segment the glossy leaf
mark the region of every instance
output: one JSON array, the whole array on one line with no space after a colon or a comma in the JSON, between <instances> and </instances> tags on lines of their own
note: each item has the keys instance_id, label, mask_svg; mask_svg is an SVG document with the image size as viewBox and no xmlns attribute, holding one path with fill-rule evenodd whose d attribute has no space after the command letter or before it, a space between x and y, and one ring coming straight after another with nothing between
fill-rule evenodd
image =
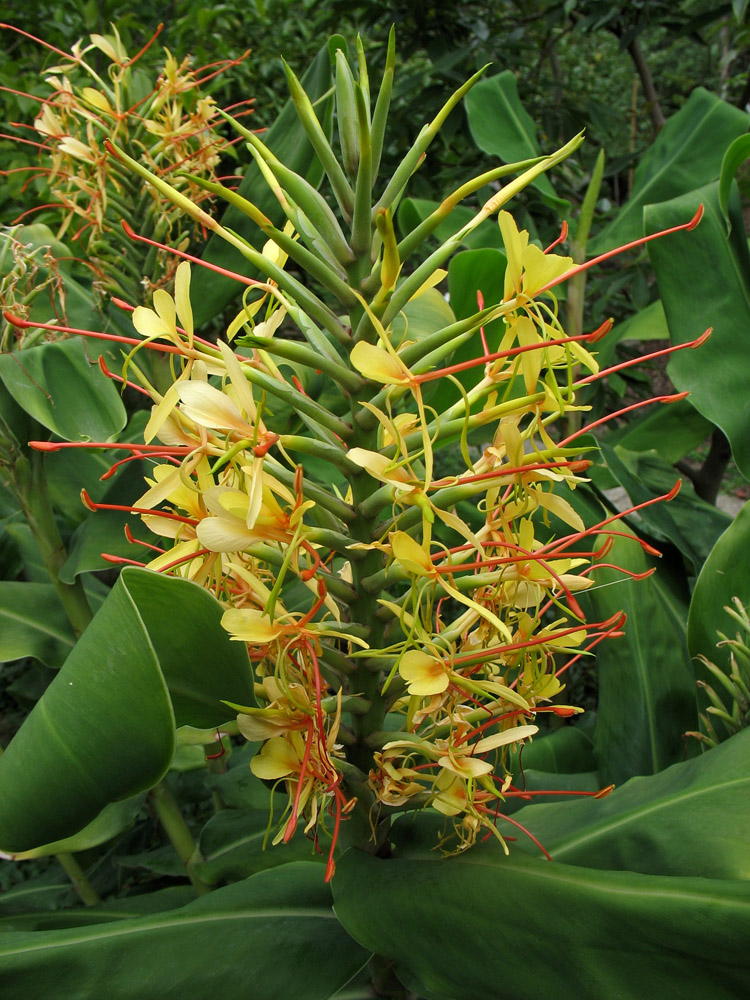
<instances>
[{"instance_id":1,"label":"glossy leaf","mask_svg":"<svg viewBox=\"0 0 750 1000\"><path fill-rule=\"evenodd\" d=\"M52 584L15 581L1 581L0 586L0 662L28 657L32 657L51 667L60 667L75 644L75 639L68 619Z\"/></svg>"},{"instance_id":2,"label":"glossy leaf","mask_svg":"<svg viewBox=\"0 0 750 1000\"><path fill-rule=\"evenodd\" d=\"M692 405L725 433L730 442L735 461L743 475L750 479L750 432L744 401L748 396L747 357L747 331L750 324L750 260L739 201L735 196L730 203L730 213L733 223L731 235L727 236L719 201L718 184L713 184L662 204L648 206L645 215L646 231L652 233L690 218L700 204L704 204L704 217L694 232L676 234L649 243L649 251L664 305L673 343L683 343L693 339L710 326L714 331L710 341L699 349L679 351L670 361L667 371L679 391L690 391Z\"/></svg>"},{"instance_id":3,"label":"glossy leaf","mask_svg":"<svg viewBox=\"0 0 750 1000\"><path fill-rule=\"evenodd\" d=\"M750 825L750 731L744 730L716 748L692 759L675 764L656 775L633 778L603 799L570 799L560 804L542 804L524 808L513 816L538 838L556 862L606 869L624 869L650 874L750 880L750 855L747 850L747 830ZM524 839L519 843L535 853L536 849Z\"/></svg>"},{"instance_id":4,"label":"glossy leaf","mask_svg":"<svg viewBox=\"0 0 750 1000\"><path fill-rule=\"evenodd\" d=\"M542 772L561 773L584 772L595 769L596 763L593 751L593 741L589 731L591 727L585 726L583 720L574 725L566 725L545 735L536 737L524 746L521 757L524 773L530 768Z\"/></svg>"},{"instance_id":5,"label":"glossy leaf","mask_svg":"<svg viewBox=\"0 0 750 1000\"><path fill-rule=\"evenodd\" d=\"M691 566L694 574L698 572L718 538L733 520L726 514L697 496L690 482L683 480L680 492L670 503L659 503L643 509L639 514L645 532L658 541L665 539L677 547ZM622 487L626 490L633 504L640 504L669 492L679 477L670 464L654 452L633 452L622 447L612 448L603 442L602 453L608 467Z\"/></svg>"},{"instance_id":6,"label":"glossy leaf","mask_svg":"<svg viewBox=\"0 0 750 1000\"><path fill-rule=\"evenodd\" d=\"M494 842L446 860L411 857L380 859L352 849L340 860L333 883L336 912L344 927L365 947L396 962L396 971L406 986L433 1000L464 1000L502 996L504 1000L528 1000L529 996L555 997L561 1000L600 1000L604 997L635 1000L646 992L651 996L729 1000L743 993L750 973L750 956L746 944L750 928L750 894L746 883L730 880L650 876L628 872L604 872L530 858L515 850L508 859Z\"/></svg>"},{"instance_id":7,"label":"glossy leaf","mask_svg":"<svg viewBox=\"0 0 750 1000\"><path fill-rule=\"evenodd\" d=\"M729 667L729 650L717 647L720 632L733 637L738 630L736 623L725 613L724 608L733 605L733 599L737 596L745 607L750 606L750 578L747 567L747 554L750 549L750 504L745 503L733 522L719 539L705 563L695 584L688 622L688 645L696 677L714 686L718 682L699 660L701 656L721 666ZM704 694L699 692L699 702L704 709L708 703Z\"/></svg>"},{"instance_id":8,"label":"glossy leaf","mask_svg":"<svg viewBox=\"0 0 750 1000\"><path fill-rule=\"evenodd\" d=\"M602 782L620 784L635 775L655 773L684 758L685 750L682 733L697 726L694 680L685 643L687 600L681 575L674 575L664 566L648 579L633 581L616 570L603 568L594 574L595 586L587 594L593 608L591 620L604 620L625 608L628 615L623 637L606 641L597 646L597 672L599 680L599 700L594 746ZM616 537L606 561L636 573L646 572L653 564L634 539ZM623 530L624 524L614 521L613 530Z\"/></svg>"},{"instance_id":9,"label":"glossy leaf","mask_svg":"<svg viewBox=\"0 0 750 1000\"><path fill-rule=\"evenodd\" d=\"M0 916L0 932L46 930L79 927L142 916L151 913L161 913L184 906L195 898L195 890L186 884L117 900L111 900L99 905L74 907L43 912L21 912L7 916Z\"/></svg>"},{"instance_id":10,"label":"glossy leaf","mask_svg":"<svg viewBox=\"0 0 750 1000\"><path fill-rule=\"evenodd\" d=\"M109 440L124 427L126 420L125 409L117 389L89 359L83 340L73 339L49 342L23 351L0 355L0 378L16 403L46 428L66 440Z\"/></svg>"},{"instance_id":11,"label":"glossy leaf","mask_svg":"<svg viewBox=\"0 0 750 1000\"><path fill-rule=\"evenodd\" d=\"M465 101L470 130L474 140L481 150L508 163L535 157L541 155L534 122L520 101L515 74L510 69L496 75L480 80L468 93ZM548 177L541 175L531 183L542 195L545 201L563 215L569 211L570 204L556 195Z\"/></svg>"},{"instance_id":12,"label":"glossy leaf","mask_svg":"<svg viewBox=\"0 0 750 1000\"><path fill-rule=\"evenodd\" d=\"M263 136L264 143L286 167L300 174L316 187L322 179L323 171L296 113L292 101L288 100L273 124ZM196 327L217 316L231 299L239 295L243 288L234 279L202 268L194 268L192 280L192 301ZM301 80L303 86L316 108L318 119L330 130L332 95L327 93L331 85L331 57L337 48L347 49L343 37L335 34L320 50ZM248 167L238 189L238 194L255 205L278 225L285 218L275 198L254 162ZM244 275L249 273L248 261L219 236L213 235L208 241L203 257L207 262ZM231 206L221 216L221 224L258 246L265 244L265 238L257 227L238 209Z\"/></svg>"},{"instance_id":13,"label":"glossy leaf","mask_svg":"<svg viewBox=\"0 0 750 1000\"><path fill-rule=\"evenodd\" d=\"M248 810L226 809L219 812L208 821L201 833L199 847L203 859L195 865L195 871L202 880L212 883L236 880L247 877L259 871L276 867L292 861L326 861L326 855L317 855L312 844L299 829L293 839L287 844L271 845L277 825L270 826L271 816L269 810Z\"/></svg>"},{"instance_id":14,"label":"glossy leaf","mask_svg":"<svg viewBox=\"0 0 750 1000\"><path fill-rule=\"evenodd\" d=\"M70 837L23 852L11 854L11 860L20 861L49 856L61 853L73 853L87 850L105 843L117 836L132 824L143 805L145 795L141 794L124 800L107 805L84 829ZM184 874L184 865L181 872Z\"/></svg>"},{"instance_id":15,"label":"glossy leaf","mask_svg":"<svg viewBox=\"0 0 750 1000\"><path fill-rule=\"evenodd\" d=\"M603 441L610 446L620 446L632 452L645 452L653 450L671 465L681 459L711 435L713 425L693 407L689 400L679 400L668 405L650 407L644 415L612 431L608 431ZM677 479L673 469L669 489Z\"/></svg>"},{"instance_id":16,"label":"glossy leaf","mask_svg":"<svg viewBox=\"0 0 750 1000\"><path fill-rule=\"evenodd\" d=\"M746 113L734 107L703 88L697 87L683 107L669 119L643 157L635 171L631 196L610 224L590 242L590 253L598 254L638 238L644 235L644 207L676 198L713 181L720 175L723 153L732 141L747 131L750 121ZM647 226L646 232L654 231Z\"/></svg>"},{"instance_id":17,"label":"glossy leaf","mask_svg":"<svg viewBox=\"0 0 750 1000\"><path fill-rule=\"evenodd\" d=\"M180 908L168 912L75 929L3 934L0 940L0 986L5 1000L24 1000L32 993L44 993L53 982L56 997L82 996L82 984L88 996L115 996L120 1000L140 1000L151 996L166 1000L214 1000L218 996L231 997L249 989L254 1000L277 1000L281 997L293 997L297 1000L327 1000L360 969L369 956L344 931L332 912L330 890L322 881L320 865L299 863L257 874L250 879L215 891Z\"/></svg>"},{"instance_id":18,"label":"glossy leaf","mask_svg":"<svg viewBox=\"0 0 750 1000\"><path fill-rule=\"evenodd\" d=\"M596 346L596 356L599 363L602 368L614 362L617 354L616 347L621 343L628 341L669 340L669 331L666 318L661 300L657 299L622 322L615 325L611 332L604 337Z\"/></svg>"},{"instance_id":19,"label":"glossy leaf","mask_svg":"<svg viewBox=\"0 0 750 1000\"><path fill-rule=\"evenodd\" d=\"M744 134L734 140L727 149L722 160L719 184L719 200L722 213L726 222L731 230L731 220L729 214L729 203L732 184L738 170L750 157L750 135Z\"/></svg>"},{"instance_id":20,"label":"glossy leaf","mask_svg":"<svg viewBox=\"0 0 750 1000\"><path fill-rule=\"evenodd\" d=\"M221 606L199 585L135 569L126 569L70 656L0 760L0 792L4 805L0 818L0 846L8 852L26 851L78 832L108 804L152 787L166 773L173 755L175 724L204 728L220 725L233 715L220 699L252 705L254 696L249 663L244 645L232 642L220 626Z\"/></svg>"}]
</instances>

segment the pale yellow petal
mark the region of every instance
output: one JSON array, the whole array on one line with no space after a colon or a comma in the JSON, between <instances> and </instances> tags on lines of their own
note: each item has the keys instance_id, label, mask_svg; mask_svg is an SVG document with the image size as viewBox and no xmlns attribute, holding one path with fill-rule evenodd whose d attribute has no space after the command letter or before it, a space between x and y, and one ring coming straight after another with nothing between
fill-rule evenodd
<instances>
[{"instance_id":1,"label":"pale yellow petal","mask_svg":"<svg viewBox=\"0 0 750 1000\"><path fill-rule=\"evenodd\" d=\"M190 278L191 274L189 262L183 260L178 266L175 276L175 298L174 302L176 313L179 318L181 325L185 330L191 343L194 331L192 310L190 300Z\"/></svg>"},{"instance_id":2,"label":"pale yellow petal","mask_svg":"<svg viewBox=\"0 0 750 1000\"><path fill-rule=\"evenodd\" d=\"M183 406L183 413L196 423L207 428L217 430L236 430L246 436L251 436L253 430L242 417L235 403L224 393L209 384L192 380L177 384L178 394Z\"/></svg>"}]
</instances>

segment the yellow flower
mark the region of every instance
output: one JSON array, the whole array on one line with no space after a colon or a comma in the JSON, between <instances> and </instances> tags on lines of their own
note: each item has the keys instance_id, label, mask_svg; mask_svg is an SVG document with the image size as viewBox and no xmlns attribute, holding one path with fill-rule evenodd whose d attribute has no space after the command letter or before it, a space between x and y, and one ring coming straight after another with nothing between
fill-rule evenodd
<instances>
[{"instance_id":1,"label":"yellow flower","mask_svg":"<svg viewBox=\"0 0 750 1000\"><path fill-rule=\"evenodd\" d=\"M497 217L504 242L507 258L504 289L504 299L510 299L522 294L531 299L544 286L575 268L573 259L552 254L546 254L537 246L529 243L529 232L519 231L513 218L507 211L501 211Z\"/></svg>"}]
</instances>

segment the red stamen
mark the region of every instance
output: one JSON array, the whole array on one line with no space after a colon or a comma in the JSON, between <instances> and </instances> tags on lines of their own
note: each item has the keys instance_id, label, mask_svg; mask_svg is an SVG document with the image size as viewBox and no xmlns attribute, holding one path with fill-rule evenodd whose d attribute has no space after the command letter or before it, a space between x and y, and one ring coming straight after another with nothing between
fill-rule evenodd
<instances>
[{"instance_id":1,"label":"red stamen","mask_svg":"<svg viewBox=\"0 0 750 1000\"><path fill-rule=\"evenodd\" d=\"M184 355L185 351L175 346L160 344L140 339L126 337L118 335L86 330L54 324L33 322L29 320L25 320L6 310L2 313L6 320L13 325L22 329L44 329L56 332L61 332L126 344L140 346L165 353Z\"/></svg>"},{"instance_id":2,"label":"red stamen","mask_svg":"<svg viewBox=\"0 0 750 1000\"><path fill-rule=\"evenodd\" d=\"M237 273L210 263L178 249L150 239L138 234L127 224L125 220L121 220L121 225L129 238L158 248L215 272L234 279L249 286L265 285L265 283L241 275ZM114 151L111 155L117 155Z\"/></svg>"},{"instance_id":3,"label":"red stamen","mask_svg":"<svg viewBox=\"0 0 750 1000\"><path fill-rule=\"evenodd\" d=\"M4 29L13 31L31 40L70 61L75 61L72 55L21 29L11 24L0 22L0 29Z\"/></svg>"},{"instance_id":4,"label":"red stamen","mask_svg":"<svg viewBox=\"0 0 750 1000\"><path fill-rule=\"evenodd\" d=\"M167 550L137 538L133 535L129 525L124 525L124 532L127 539L130 544L134 544L145 547L160 554L164 554Z\"/></svg>"},{"instance_id":5,"label":"red stamen","mask_svg":"<svg viewBox=\"0 0 750 1000\"><path fill-rule=\"evenodd\" d=\"M558 447L562 448L580 436L590 431L594 428L634 410L653 403L658 402L666 403L675 402L686 398L691 393L685 392L656 396L630 405L590 423L580 429L558 443Z\"/></svg>"},{"instance_id":6,"label":"red stamen","mask_svg":"<svg viewBox=\"0 0 750 1000\"><path fill-rule=\"evenodd\" d=\"M81 498L84 505L91 511L106 510L118 510L131 513L144 514L178 521L193 526L198 524L197 520L161 510L115 504L97 503L93 502L87 492L84 488L81 492Z\"/></svg>"},{"instance_id":7,"label":"red stamen","mask_svg":"<svg viewBox=\"0 0 750 1000\"><path fill-rule=\"evenodd\" d=\"M150 393L142 387L110 371L107 366L103 355L100 355L98 360L100 368L105 376L112 380L117 381L127 387L133 389L151 399Z\"/></svg>"},{"instance_id":8,"label":"red stamen","mask_svg":"<svg viewBox=\"0 0 750 1000\"><path fill-rule=\"evenodd\" d=\"M561 232L557 239L550 244L544 251L545 255L549 253L558 245L566 240L568 233L568 226L567 221L563 220L561 226Z\"/></svg>"},{"instance_id":9,"label":"red stamen","mask_svg":"<svg viewBox=\"0 0 750 1000\"><path fill-rule=\"evenodd\" d=\"M164 26L163 23L160 23L152 36L137 54L130 60L122 64L123 69L128 68L136 63L145 53L151 46L162 31Z\"/></svg>"},{"instance_id":10,"label":"red stamen","mask_svg":"<svg viewBox=\"0 0 750 1000\"><path fill-rule=\"evenodd\" d=\"M710 326L702 335L692 341L681 344L671 346L655 352L633 358L602 370L597 373L575 382L576 388L609 375L620 370L652 360L685 349L695 349L703 345L708 339L712 333Z\"/></svg>"},{"instance_id":11,"label":"red stamen","mask_svg":"<svg viewBox=\"0 0 750 1000\"><path fill-rule=\"evenodd\" d=\"M599 329L592 334L584 334L552 340L540 340L538 343L515 347L508 350L496 352L430 372L412 376L412 381L417 384L441 378L449 374L454 374L484 364L504 358L513 357L533 351L580 341L587 342L594 336L601 336Z\"/></svg>"},{"instance_id":12,"label":"red stamen","mask_svg":"<svg viewBox=\"0 0 750 1000\"><path fill-rule=\"evenodd\" d=\"M703 215L704 208L701 204L693 218L687 223L681 224L636 240L600 255L572 269L561 276L553 280L537 291L538 295L606 260L612 257L667 235L685 230L690 231L698 225Z\"/></svg>"}]
</instances>

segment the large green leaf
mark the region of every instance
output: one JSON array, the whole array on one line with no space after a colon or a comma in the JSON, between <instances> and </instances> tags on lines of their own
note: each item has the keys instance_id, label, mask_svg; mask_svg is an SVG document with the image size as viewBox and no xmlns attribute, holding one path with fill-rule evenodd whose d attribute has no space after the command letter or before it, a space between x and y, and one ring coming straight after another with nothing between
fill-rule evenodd
<instances>
[{"instance_id":1,"label":"large green leaf","mask_svg":"<svg viewBox=\"0 0 750 1000\"><path fill-rule=\"evenodd\" d=\"M143 793L105 806L98 816L77 833L70 837L23 852L12 854L12 860L18 861L50 856L61 853L73 853L87 850L105 843L117 836L131 825L140 811L145 798ZM181 871L184 875L184 865Z\"/></svg>"},{"instance_id":2,"label":"large green leaf","mask_svg":"<svg viewBox=\"0 0 750 1000\"><path fill-rule=\"evenodd\" d=\"M0 355L0 378L16 403L46 428L64 439L74 441L87 440L108 441L124 427L126 420L125 409L117 389L89 359L83 340L73 339L51 342L25 350Z\"/></svg>"},{"instance_id":3,"label":"large green leaf","mask_svg":"<svg viewBox=\"0 0 750 1000\"><path fill-rule=\"evenodd\" d=\"M611 332L604 337L596 346L596 354L597 360L602 368L612 363L616 356L616 349L619 344L628 340L637 341L665 340L669 338L669 332L662 302L657 299L622 322L615 325Z\"/></svg>"},{"instance_id":4,"label":"large green leaf","mask_svg":"<svg viewBox=\"0 0 750 1000\"><path fill-rule=\"evenodd\" d=\"M620 784L634 775L655 773L682 759L685 753L682 733L697 726L694 678L689 663L685 639L687 600L682 577L670 572L668 566L660 566L654 576L635 582L617 570L604 568L594 573L595 586L586 594L593 607L593 620L605 620L622 609L628 611L624 637L605 641L597 647L597 671L599 679L599 700L594 746L602 782ZM653 564L635 539L614 537L613 546L607 557L608 562L634 573L646 572ZM623 530L624 524L614 521L614 530Z\"/></svg>"},{"instance_id":5,"label":"large green leaf","mask_svg":"<svg viewBox=\"0 0 750 1000\"><path fill-rule=\"evenodd\" d=\"M470 130L474 141L484 152L497 157L507 163L520 161L541 155L534 122L523 106L519 98L515 74L507 70L499 74L480 80L467 94L465 101ZM558 197L546 175L542 174L532 182L548 204L564 215L570 210L570 203Z\"/></svg>"},{"instance_id":6,"label":"large green leaf","mask_svg":"<svg viewBox=\"0 0 750 1000\"><path fill-rule=\"evenodd\" d=\"M699 205L704 204L704 217L695 231L674 234L649 244L649 251L663 301L673 343L684 343L693 339L710 326L714 331L711 339L700 349L680 351L671 358L668 368L669 376L680 391L691 391L690 400L694 407L724 432L730 443L735 461L745 477L750 479L750 395L748 377L748 347L747 332L750 325L750 261L741 210L736 192L730 203L730 217L733 221L732 232L728 238L720 205L718 184L713 184L662 204L647 206L645 214L646 231L653 233L690 219Z\"/></svg>"},{"instance_id":7,"label":"large green leaf","mask_svg":"<svg viewBox=\"0 0 750 1000\"><path fill-rule=\"evenodd\" d=\"M697 496L691 484L683 479L681 490L670 503L659 503L643 509L639 514L645 532L659 541L665 539L675 545L692 567L696 575L718 538L731 522L731 517ZM633 504L640 504L668 493L679 477L672 466L655 452L635 452L622 447L611 448L603 442L602 453L609 469L627 493Z\"/></svg>"},{"instance_id":8,"label":"large green leaf","mask_svg":"<svg viewBox=\"0 0 750 1000\"><path fill-rule=\"evenodd\" d=\"M750 853L747 848L747 831L750 827L750 731L745 730L713 750L648 777L635 777L600 801L590 798L525 808L513 816L536 836L556 862L605 869L624 869L650 874L750 880Z\"/></svg>"},{"instance_id":9,"label":"large green leaf","mask_svg":"<svg viewBox=\"0 0 750 1000\"><path fill-rule=\"evenodd\" d=\"M725 647L717 647L720 632L733 637L737 630L736 623L724 612L724 608L733 605L734 598L739 598L745 608L750 606L750 575L748 571L747 554L750 549L750 504L744 504L735 519L718 541L705 563L696 582L690 607L688 623L688 646L696 676L714 686L717 680L701 663L700 656L729 669L729 650ZM705 694L699 692L699 701L704 709L708 703Z\"/></svg>"},{"instance_id":10,"label":"large green leaf","mask_svg":"<svg viewBox=\"0 0 750 1000\"><path fill-rule=\"evenodd\" d=\"M729 203L732 184L738 170L750 157L750 135L745 134L735 139L727 149L722 160L719 188L719 198L721 210L730 230L731 228L731 220L729 214Z\"/></svg>"},{"instance_id":11,"label":"large green leaf","mask_svg":"<svg viewBox=\"0 0 750 1000\"><path fill-rule=\"evenodd\" d=\"M86 997L110 996L123 1000L214 1000L218 997L252 996L253 1000L326 1000L356 974L370 956L343 931L331 908L331 895L318 865L299 863L257 874L250 879L216 891L185 906L163 913L72 929L3 934L0 938L0 987L4 1000L24 1000L33 993L53 995L58 1000L75 1000Z\"/></svg>"},{"instance_id":12,"label":"large green leaf","mask_svg":"<svg viewBox=\"0 0 750 1000\"><path fill-rule=\"evenodd\" d=\"M289 99L271 128L263 135L263 141L283 164L317 186L323 178L323 170ZM192 298L195 321L198 326L217 317L230 300L238 295L242 287L232 278L201 268L195 268L192 277ZM334 35L320 50L301 80L303 87L315 105L318 118L330 134L332 104L331 81L331 59L337 47L346 50L346 43L342 36ZM285 219L277 200L264 180L254 161L246 171L238 189L239 195L253 203L278 225ZM203 257L209 263L245 275L250 273L249 263L237 250L216 234L207 243ZM255 245L266 242L260 231L243 212L231 206L221 216L221 223Z\"/></svg>"},{"instance_id":13,"label":"large green leaf","mask_svg":"<svg viewBox=\"0 0 750 1000\"><path fill-rule=\"evenodd\" d=\"M573 725L566 725L546 735L536 737L523 748L521 762L525 773L529 769L551 773L561 773L584 772L596 769L596 763L593 751L593 742L588 727L579 722Z\"/></svg>"},{"instance_id":14,"label":"large green leaf","mask_svg":"<svg viewBox=\"0 0 750 1000\"><path fill-rule=\"evenodd\" d=\"M211 818L201 832L199 847L202 859L195 867L196 874L205 881L212 883L231 881L247 877L259 871L285 864L291 861L326 861L325 854L316 855L314 846L304 835L300 828L289 843L272 845L274 827L270 827L271 817L269 811L224 809Z\"/></svg>"},{"instance_id":15,"label":"large green leaf","mask_svg":"<svg viewBox=\"0 0 750 1000\"><path fill-rule=\"evenodd\" d=\"M160 913L183 906L195 899L195 890L190 885L179 885L118 900L110 900L100 905L71 907L43 912L36 911L22 912L0 917L0 932L17 931L49 930L84 926L131 918L153 913ZM17 888L6 894L13 898L18 892ZM69 889L72 894L72 886L68 883ZM29 883L22 883L21 888Z\"/></svg>"},{"instance_id":16,"label":"large green leaf","mask_svg":"<svg viewBox=\"0 0 750 1000\"><path fill-rule=\"evenodd\" d=\"M220 625L221 605L199 585L128 567L119 580L49 688L0 759L0 795L4 804L0 819L0 846L8 852L26 851L78 832L108 804L152 787L167 771L174 752L175 726L213 727L225 723L232 713L220 699L252 705L254 697L251 671L244 644L233 643Z\"/></svg>"},{"instance_id":17,"label":"large green leaf","mask_svg":"<svg viewBox=\"0 0 750 1000\"><path fill-rule=\"evenodd\" d=\"M589 250L596 255L644 235L643 214L645 206L675 198L713 181L719 177L724 153L730 143L749 129L750 121L746 113L734 107L703 88L697 87L680 110L669 119L636 168L631 196L610 224L591 241Z\"/></svg>"},{"instance_id":18,"label":"large green leaf","mask_svg":"<svg viewBox=\"0 0 750 1000\"><path fill-rule=\"evenodd\" d=\"M75 639L68 619L52 584L14 581L1 581L0 586L0 661L7 661L24 657L34 657L49 666L60 667L75 644Z\"/></svg>"},{"instance_id":19,"label":"large green leaf","mask_svg":"<svg viewBox=\"0 0 750 1000\"><path fill-rule=\"evenodd\" d=\"M650 407L644 415L612 431L607 432L604 442L610 446L618 445L632 452L645 452L654 449L670 466L681 459L708 438L714 426L693 407L689 400L682 399L668 405ZM676 474L673 470L669 489L676 480Z\"/></svg>"},{"instance_id":20,"label":"large green leaf","mask_svg":"<svg viewBox=\"0 0 750 1000\"><path fill-rule=\"evenodd\" d=\"M531 997L554 997L558 1000L639 1000L644 996L670 1000L733 1000L745 992L750 972L750 894L747 883L729 880L651 876L627 872L603 872L530 858L516 851L507 859L493 842L446 860L407 857L383 860L352 849L340 860L333 883L336 914L350 934L365 947L396 962L398 975L407 986L433 1000L527 1000Z\"/></svg>"}]
</instances>

